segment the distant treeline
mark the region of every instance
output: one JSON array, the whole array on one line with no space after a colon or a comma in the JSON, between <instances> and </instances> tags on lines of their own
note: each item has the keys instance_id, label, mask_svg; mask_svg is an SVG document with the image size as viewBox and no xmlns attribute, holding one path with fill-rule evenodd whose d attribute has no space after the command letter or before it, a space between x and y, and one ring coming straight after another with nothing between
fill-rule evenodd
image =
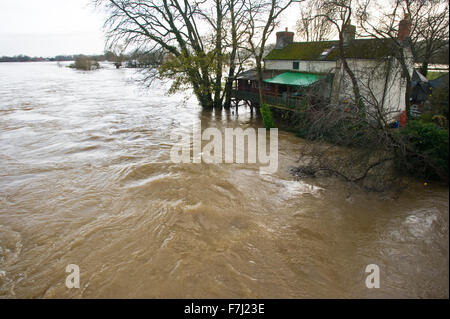
<instances>
[{"instance_id":1,"label":"distant treeline","mask_svg":"<svg viewBox=\"0 0 450 319\"><path fill-rule=\"evenodd\" d=\"M0 62L36 62L55 61L59 62L70 61L74 61L79 57L84 55L79 54L77 55L60 55L53 57L49 58L39 57L32 57L24 55L10 56L4 56L0 57ZM99 61L104 61L105 59L105 55L93 55L88 58Z\"/></svg>"},{"instance_id":2,"label":"distant treeline","mask_svg":"<svg viewBox=\"0 0 450 319\"><path fill-rule=\"evenodd\" d=\"M449 46L448 39L445 43L439 42L436 46L439 48L435 50L433 55L431 57L429 63L436 64L449 64ZM417 57L415 62L419 63L423 63L423 58L425 54L424 52L427 48L427 43L423 41L420 41L416 43L416 45L412 48L415 52Z\"/></svg>"},{"instance_id":3,"label":"distant treeline","mask_svg":"<svg viewBox=\"0 0 450 319\"><path fill-rule=\"evenodd\" d=\"M7 56L4 56L0 57L0 62L35 62L48 61L48 59L41 57L31 57L23 55L20 55L11 57Z\"/></svg>"},{"instance_id":4,"label":"distant treeline","mask_svg":"<svg viewBox=\"0 0 450 319\"><path fill-rule=\"evenodd\" d=\"M54 62L77 61L79 59L86 59L97 62L104 61L114 62L116 64L122 65L123 62L126 67L156 67L162 64L166 54L160 51L148 52L137 51L127 54L118 54L108 51L101 55L84 55L80 54L74 55L59 55L51 58L37 57L32 57L24 55L10 56L4 56L0 57L0 62L43 62L47 61Z\"/></svg>"}]
</instances>

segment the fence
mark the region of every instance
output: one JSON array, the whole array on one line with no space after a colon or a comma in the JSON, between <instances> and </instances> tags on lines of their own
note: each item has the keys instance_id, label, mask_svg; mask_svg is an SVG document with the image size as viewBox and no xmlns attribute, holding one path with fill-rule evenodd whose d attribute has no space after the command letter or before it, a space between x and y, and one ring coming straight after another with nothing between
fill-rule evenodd
<instances>
[{"instance_id":1,"label":"fence","mask_svg":"<svg viewBox=\"0 0 450 319\"><path fill-rule=\"evenodd\" d=\"M276 105L288 107L294 109L304 107L306 103L305 99L301 97L293 96L285 96L279 95L265 94L264 97L265 102L272 105ZM232 97L238 100L243 100L258 104L259 104L260 100L259 98L259 94L254 92L248 91L236 90L232 90Z\"/></svg>"}]
</instances>

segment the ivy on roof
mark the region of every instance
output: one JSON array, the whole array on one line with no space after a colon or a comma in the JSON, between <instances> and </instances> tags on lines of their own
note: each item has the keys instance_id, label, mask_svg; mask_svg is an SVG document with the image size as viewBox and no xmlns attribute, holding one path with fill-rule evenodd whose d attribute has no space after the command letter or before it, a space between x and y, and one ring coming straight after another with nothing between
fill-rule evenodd
<instances>
[{"instance_id":1,"label":"ivy on roof","mask_svg":"<svg viewBox=\"0 0 450 319\"><path fill-rule=\"evenodd\" d=\"M336 61L339 57L338 41L321 41L319 42L294 42L282 49L273 49L265 58L265 60L295 60L318 61ZM395 51L395 44L393 39L355 39L347 45L345 45L344 54L347 58L368 59L377 59L393 55Z\"/></svg>"}]
</instances>

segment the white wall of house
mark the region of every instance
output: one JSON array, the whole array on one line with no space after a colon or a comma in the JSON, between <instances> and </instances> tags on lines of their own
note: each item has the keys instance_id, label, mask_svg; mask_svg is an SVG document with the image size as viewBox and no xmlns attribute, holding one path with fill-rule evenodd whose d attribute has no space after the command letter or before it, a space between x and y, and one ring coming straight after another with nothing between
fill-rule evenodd
<instances>
[{"instance_id":1,"label":"white wall of house","mask_svg":"<svg viewBox=\"0 0 450 319\"><path fill-rule=\"evenodd\" d=\"M336 66L336 61L311 61L289 60L265 60L265 68L267 69L282 70L303 72L314 73L328 73L331 71L333 71ZM299 69L293 69L293 62L299 62Z\"/></svg>"},{"instance_id":2,"label":"white wall of house","mask_svg":"<svg viewBox=\"0 0 450 319\"><path fill-rule=\"evenodd\" d=\"M361 95L364 99L364 103L368 108L369 113L374 114L379 111L382 113L384 118L388 121L395 121L406 108L405 98L406 84L406 80L402 75L402 71L399 62L395 59L391 57L390 61L386 60L382 61L353 59L347 59L348 65L355 75L359 85ZM354 96L352 83L349 76L344 70L339 63L333 85L333 91L332 96L337 97L341 101L352 101Z\"/></svg>"}]
</instances>

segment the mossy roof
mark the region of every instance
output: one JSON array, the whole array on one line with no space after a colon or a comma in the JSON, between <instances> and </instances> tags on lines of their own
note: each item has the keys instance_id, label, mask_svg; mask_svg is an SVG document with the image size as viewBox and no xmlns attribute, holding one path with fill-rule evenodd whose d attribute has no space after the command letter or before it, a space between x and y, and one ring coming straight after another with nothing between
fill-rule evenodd
<instances>
[{"instance_id":1,"label":"mossy roof","mask_svg":"<svg viewBox=\"0 0 450 319\"><path fill-rule=\"evenodd\" d=\"M265 60L295 60L318 61L333 61L339 59L338 41L321 41L319 42L294 42L282 49L273 49L265 58ZM346 58L367 59L377 59L393 55L395 48L395 43L390 39L356 39L344 46L344 54Z\"/></svg>"}]
</instances>

